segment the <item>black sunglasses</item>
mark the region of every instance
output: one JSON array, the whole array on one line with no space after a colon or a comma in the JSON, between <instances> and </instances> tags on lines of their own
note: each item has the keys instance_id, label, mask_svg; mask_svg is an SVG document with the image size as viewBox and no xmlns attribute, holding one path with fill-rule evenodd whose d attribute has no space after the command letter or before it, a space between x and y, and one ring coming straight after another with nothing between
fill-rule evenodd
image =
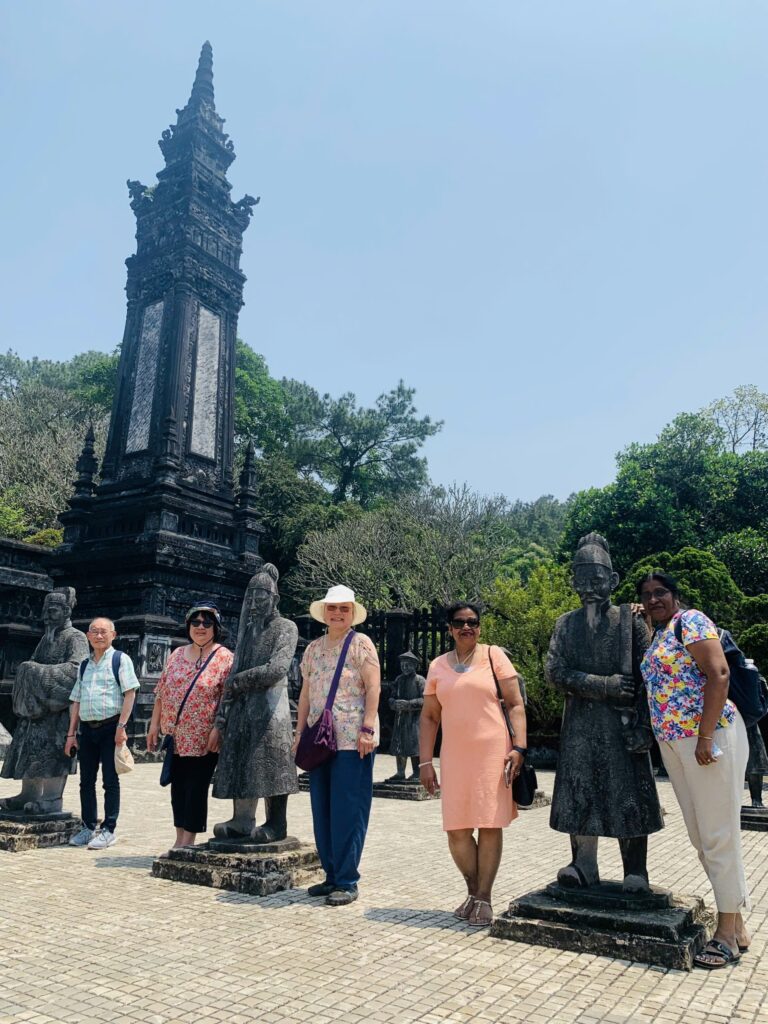
<instances>
[{"instance_id":1,"label":"black sunglasses","mask_svg":"<svg viewBox=\"0 0 768 1024\"><path fill-rule=\"evenodd\" d=\"M465 619L459 618L454 618L450 620L450 624L453 628L460 629L466 627L474 629L478 627L480 623L479 618L474 617Z\"/></svg>"},{"instance_id":2,"label":"black sunglasses","mask_svg":"<svg viewBox=\"0 0 768 1024\"><path fill-rule=\"evenodd\" d=\"M189 620L189 626L194 627L210 628L214 626L214 619L205 617L207 618L200 618Z\"/></svg>"}]
</instances>

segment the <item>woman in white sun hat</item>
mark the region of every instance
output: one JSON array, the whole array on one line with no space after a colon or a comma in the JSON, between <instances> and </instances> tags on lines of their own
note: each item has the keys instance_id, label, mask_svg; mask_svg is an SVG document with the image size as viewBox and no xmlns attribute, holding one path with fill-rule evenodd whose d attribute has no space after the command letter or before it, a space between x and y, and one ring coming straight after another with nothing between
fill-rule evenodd
<instances>
[{"instance_id":1,"label":"woman in white sun hat","mask_svg":"<svg viewBox=\"0 0 768 1024\"><path fill-rule=\"evenodd\" d=\"M326 875L325 882L309 887L310 896L324 896L330 906L341 906L357 900L358 868L366 835L372 799L374 751L379 741L378 707L380 692L380 668L377 650L368 636L354 631L353 627L364 621L367 613L348 586L338 585L330 588L325 597L310 604L310 615L327 626L327 634L307 646L301 665L303 683L299 701L294 753L304 726L314 724L322 714L339 659L345 656L332 712L337 748L336 755L310 772L310 792L315 838L321 862Z\"/></svg>"}]
</instances>

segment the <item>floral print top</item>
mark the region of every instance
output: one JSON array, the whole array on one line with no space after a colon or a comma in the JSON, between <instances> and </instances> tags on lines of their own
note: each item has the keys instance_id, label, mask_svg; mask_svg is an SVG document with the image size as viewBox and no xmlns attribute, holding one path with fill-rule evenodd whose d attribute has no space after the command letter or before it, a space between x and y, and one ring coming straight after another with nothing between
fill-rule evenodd
<instances>
[{"instance_id":1,"label":"floral print top","mask_svg":"<svg viewBox=\"0 0 768 1024\"><path fill-rule=\"evenodd\" d=\"M340 679L332 710L334 728L338 750L356 750L360 728L363 723L365 704L365 686L360 672L367 661L379 667L378 653L375 646L369 637L357 632L350 645ZM313 725L322 714L345 637L333 644L329 643L326 635L308 645L301 663L301 673L309 688L309 706L308 725ZM379 743L379 721L377 715L374 727L374 745Z\"/></svg>"},{"instance_id":2,"label":"floral print top","mask_svg":"<svg viewBox=\"0 0 768 1024\"><path fill-rule=\"evenodd\" d=\"M694 609L676 613L666 626L656 631L641 663L641 669L647 690L652 728L658 741L670 741L697 736L702 710L706 679L687 650L687 645L708 639L718 639L719 634L715 624L703 613ZM733 723L735 710L731 701L727 700L717 728L725 727ZM682 645L675 636L675 623L682 614Z\"/></svg>"},{"instance_id":3,"label":"floral print top","mask_svg":"<svg viewBox=\"0 0 768 1024\"><path fill-rule=\"evenodd\" d=\"M156 688L156 695L161 701L160 728L162 734L174 734L174 750L181 756L204 756L218 706L222 695L224 683L229 674L233 660L233 652L220 645L196 682L185 705L179 723L175 726L178 710L186 692L196 673L195 662L188 659L184 653L184 648L179 648L171 654Z\"/></svg>"}]
</instances>

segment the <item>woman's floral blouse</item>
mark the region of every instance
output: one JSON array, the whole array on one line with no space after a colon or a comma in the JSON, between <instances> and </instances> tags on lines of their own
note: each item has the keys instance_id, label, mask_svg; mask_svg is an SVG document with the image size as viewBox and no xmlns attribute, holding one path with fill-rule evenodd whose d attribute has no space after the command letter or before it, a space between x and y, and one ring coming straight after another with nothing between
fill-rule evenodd
<instances>
[{"instance_id":1,"label":"woman's floral blouse","mask_svg":"<svg viewBox=\"0 0 768 1024\"><path fill-rule=\"evenodd\" d=\"M693 609L677 613L666 626L656 631L642 662L641 668L647 691L652 727L658 741L668 741L697 736L703 705L705 678L687 649L687 645L708 639L718 639L719 635L715 624L702 612ZM717 727L726 727L734 721L735 707L727 700ZM675 623L682 614L682 644L675 638Z\"/></svg>"},{"instance_id":2,"label":"woman's floral blouse","mask_svg":"<svg viewBox=\"0 0 768 1024\"><path fill-rule=\"evenodd\" d=\"M196 673L195 663L186 658L181 647L172 653L157 685L156 694L161 700L160 730L164 734L174 734L174 751L181 756L205 756L208 740L222 694L224 683L230 671L233 659L233 652L220 645L198 679L185 705L179 723L175 726L178 710L186 692Z\"/></svg>"},{"instance_id":3,"label":"woman's floral blouse","mask_svg":"<svg viewBox=\"0 0 768 1024\"><path fill-rule=\"evenodd\" d=\"M356 750L359 732L363 722L365 706L365 688L361 673L363 667L366 662L379 666L378 652L370 638L364 634L356 633L350 645L340 679L332 711L337 750ZM302 678L309 683L309 706L308 725L313 725L322 714L345 637L331 645L326 635L308 644L301 663ZM379 722L377 717L374 726L374 743L379 744Z\"/></svg>"}]
</instances>

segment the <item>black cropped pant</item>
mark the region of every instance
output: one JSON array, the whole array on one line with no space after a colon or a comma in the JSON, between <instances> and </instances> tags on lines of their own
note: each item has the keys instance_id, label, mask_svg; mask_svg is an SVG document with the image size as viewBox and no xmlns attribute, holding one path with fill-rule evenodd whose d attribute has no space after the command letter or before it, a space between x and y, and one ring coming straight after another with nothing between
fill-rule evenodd
<instances>
[{"instance_id":1,"label":"black cropped pant","mask_svg":"<svg viewBox=\"0 0 768 1024\"><path fill-rule=\"evenodd\" d=\"M219 754L209 752L202 756L173 756L170 787L174 826L192 833L204 833L207 829L208 792Z\"/></svg>"}]
</instances>

